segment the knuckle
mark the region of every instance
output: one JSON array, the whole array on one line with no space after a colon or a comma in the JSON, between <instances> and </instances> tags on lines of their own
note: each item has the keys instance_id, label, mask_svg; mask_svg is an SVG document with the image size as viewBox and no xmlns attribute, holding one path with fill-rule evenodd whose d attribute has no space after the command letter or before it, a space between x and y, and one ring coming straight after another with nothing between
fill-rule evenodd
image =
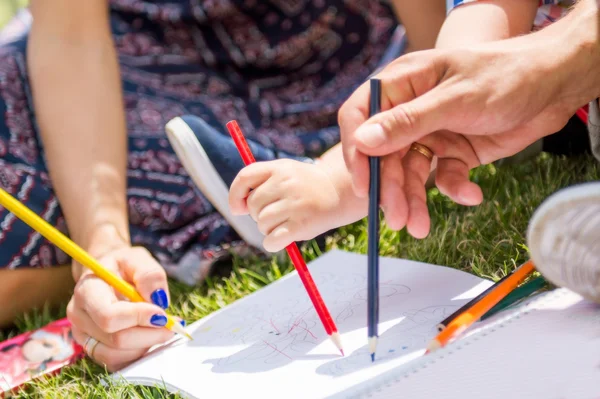
<instances>
[{"instance_id":1,"label":"knuckle","mask_svg":"<svg viewBox=\"0 0 600 399\"><path fill-rule=\"evenodd\" d=\"M260 232L264 235L265 235L269 234L268 227L264 219L259 217L257 223L257 227Z\"/></svg>"},{"instance_id":2,"label":"knuckle","mask_svg":"<svg viewBox=\"0 0 600 399\"><path fill-rule=\"evenodd\" d=\"M114 332L115 328L114 318L108 312L100 310L96 315L95 320L96 323L99 328L104 331L110 333Z\"/></svg>"},{"instance_id":3,"label":"knuckle","mask_svg":"<svg viewBox=\"0 0 600 399\"><path fill-rule=\"evenodd\" d=\"M268 162L257 162L246 166L238 172L238 177L242 183L247 184L248 180L251 180L257 172L262 169L269 168L271 163Z\"/></svg>"},{"instance_id":4,"label":"knuckle","mask_svg":"<svg viewBox=\"0 0 600 399\"><path fill-rule=\"evenodd\" d=\"M73 299L71 299L68 304L66 310L66 316L72 324L73 323L76 318L75 305Z\"/></svg>"},{"instance_id":5,"label":"knuckle","mask_svg":"<svg viewBox=\"0 0 600 399\"><path fill-rule=\"evenodd\" d=\"M81 280L74 289L73 296L71 300L71 302L82 303L85 299L85 291L83 287Z\"/></svg>"},{"instance_id":6,"label":"knuckle","mask_svg":"<svg viewBox=\"0 0 600 399\"><path fill-rule=\"evenodd\" d=\"M161 282L167 279L166 274L164 269L156 267L151 270L147 270L141 273L136 280L137 283L146 284L144 283Z\"/></svg>"},{"instance_id":7,"label":"knuckle","mask_svg":"<svg viewBox=\"0 0 600 399\"><path fill-rule=\"evenodd\" d=\"M289 193L293 191L294 189L298 187L298 182L295 176L285 176L287 177L283 178L279 185L280 189L285 193Z\"/></svg>"},{"instance_id":8,"label":"knuckle","mask_svg":"<svg viewBox=\"0 0 600 399\"><path fill-rule=\"evenodd\" d=\"M110 334L109 338L111 347L115 349L122 350L127 349L126 345L126 341L124 333L121 331Z\"/></svg>"},{"instance_id":9,"label":"knuckle","mask_svg":"<svg viewBox=\"0 0 600 399\"><path fill-rule=\"evenodd\" d=\"M403 104L403 105L392 108L391 113L392 118L386 118L382 124L385 131L390 134L399 126L405 126L408 130L413 131L417 128L417 124L418 116L415 109L410 107L408 104Z\"/></svg>"},{"instance_id":10,"label":"knuckle","mask_svg":"<svg viewBox=\"0 0 600 399\"><path fill-rule=\"evenodd\" d=\"M240 171L237 176L237 180L242 184L246 183L253 173L253 168L249 167L252 165L248 166L247 166L240 170Z\"/></svg>"},{"instance_id":11,"label":"knuckle","mask_svg":"<svg viewBox=\"0 0 600 399\"><path fill-rule=\"evenodd\" d=\"M235 193L238 195L242 194L242 192L248 188L253 175L253 168L250 168L251 165L241 170L237 175L232 184L232 189L235 189Z\"/></svg>"},{"instance_id":12,"label":"knuckle","mask_svg":"<svg viewBox=\"0 0 600 399\"><path fill-rule=\"evenodd\" d=\"M348 118L348 115L350 111L350 106L348 101L345 101L339 109L337 117L338 126L340 126L340 138L343 140L348 138L347 133L347 129L344 129L344 126L346 126Z\"/></svg>"},{"instance_id":13,"label":"knuckle","mask_svg":"<svg viewBox=\"0 0 600 399\"><path fill-rule=\"evenodd\" d=\"M252 207L256 205L256 197L260 191L260 187L259 189L254 190L248 195L246 199L247 205L248 207Z\"/></svg>"},{"instance_id":14,"label":"knuckle","mask_svg":"<svg viewBox=\"0 0 600 399\"><path fill-rule=\"evenodd\" d=\"M257 218L257 222L260 221L263 223L267 220L272 219L273 216L275 216L272 206L267 206L261 210L258 214Z\"/></svg>"},{"instance_id":15,"label":"knuckle","mask_svg":"<svg viewBox=\"0 0 600 399\"><path fill-rule=\"evenodd\" d=\"M135 246L137 247L132 247L132 251L128 254L127 258L132 259L141 259L150 257L151 258L150 252L145 248L140 246Z\"/></svg>"}]
</instances>

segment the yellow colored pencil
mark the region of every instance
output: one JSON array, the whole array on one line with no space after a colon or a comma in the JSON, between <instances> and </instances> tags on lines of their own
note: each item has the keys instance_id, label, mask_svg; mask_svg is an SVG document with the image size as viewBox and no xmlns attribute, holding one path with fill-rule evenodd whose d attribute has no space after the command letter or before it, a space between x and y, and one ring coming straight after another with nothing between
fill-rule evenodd
<instances>
[{"instance_id":1,"label":"yellow colored pencil","mask_svg":"<svg viewBox=\"0 0 600 399\"><path fill-rule=\"evenodd\" d=\"M146 302L134 287L115 274L104 267L95 259L84 250L63 234L52 226L0 187L0 204L32 228L66 253L83 266L88 268L97 276L133 302ZM167 315L167 323L164 327L192 339L191 335L188 334L180 323L171 316Z\"/></svg>"}]
</instances>

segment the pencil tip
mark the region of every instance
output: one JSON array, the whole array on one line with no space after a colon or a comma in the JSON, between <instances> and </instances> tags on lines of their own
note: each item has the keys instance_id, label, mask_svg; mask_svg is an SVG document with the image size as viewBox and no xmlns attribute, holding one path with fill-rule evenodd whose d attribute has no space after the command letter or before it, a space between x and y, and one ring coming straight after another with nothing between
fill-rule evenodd
<instances>
[{"instance_id":1,"label":"pencil tip","mask_svg":"<svg viewBox=\"0 0 600 399\"><path fill-rule=\"evenodd\" d=\"M427 354L431 353L440 348L442 347L437 339L435 339L431 341L427 347L426 350L425 354Z\"/></svg>"},{"instance_id":2,"label":"pencil tip","mask_svg":"<svg viewBox=\"0 0 600 399\"><path fill-rule=\"evenodd\" d=\"M343 347L342 348L341 338L340 334L337 332L335 332L330 335L330 339L331 339L338 349L342 354L342 356L344 356Z\"/></svg>"},{"instance_id":3,"label":"pencil tip","mask_svg":"<svg viewBox=\"0 0 600 399\"><path fill-rule=\"evenodd\" d=\"M369 349L370 353L374 354L376 351L378 338L376 337L373 337L369 338Z\"/></svg>"},{"instance_id":4,"label":"pencil tip","mask_svg":"<svg viewBox=\"0 0 600 399\"><path fill-rule=\"evenodd\" d=\"M183 324L183 323L178 322L174 322L170 328L173 332L186 336L189 340L193 340L192 336L184 329Z\"/></svg>"}]
</instances>

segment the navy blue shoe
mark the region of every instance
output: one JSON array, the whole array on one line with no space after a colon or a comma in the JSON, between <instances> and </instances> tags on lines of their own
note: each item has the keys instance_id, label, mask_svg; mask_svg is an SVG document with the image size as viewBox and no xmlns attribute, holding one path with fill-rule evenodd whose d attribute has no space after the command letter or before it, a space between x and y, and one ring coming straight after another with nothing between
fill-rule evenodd
<instances>
[{"instance_id":1,"label":"navy blue shoe","mask_svg":"<svg viewBox=\"0 0 600 399\"><path fill-rule=\"evenodd\" d=\"M228 133L221 133L200 118L190 115L186 115L181 117L177 117L168 122L166 126L167 135L179 159L199 190L212 204L246 243L266 253L262 244L264 237L258 230L256 223L249 215L241 216L235 216L230 213L228 197L230 186L237 175L245 166L235 144ZM269 149L250 140L246 140L257 162L273 160L283 158L293 159L303 162L314 162L309 158L298 157Z\"/></svg>"}]
</instances>

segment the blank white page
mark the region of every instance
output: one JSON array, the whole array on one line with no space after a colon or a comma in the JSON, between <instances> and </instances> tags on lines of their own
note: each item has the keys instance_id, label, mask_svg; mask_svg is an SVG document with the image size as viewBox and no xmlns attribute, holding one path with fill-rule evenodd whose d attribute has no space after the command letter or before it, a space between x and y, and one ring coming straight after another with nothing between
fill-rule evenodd
<instances>
[{"instance_id":1,"label":"blank white page","mask_svg":"<svg viewBox=\"0 0 600 399\"><path fill-rule=\"evenodd\" d=\"M567 399L600 399L600 305L585 301L578 295L561 288L529 304L522 314L514 318L504 318L483 328L481 332L470 336L420 360L419 367L406 369L379 377L378 389L353 389L338 397L351 398L393 399L400 397L415 399L436 398L458 399L473 398L499 399L514 398Z\"/></svg>"},{"instance_id":2,"label":"blank white page","mask_svg":"<svg viewBox=\"0 0 600 399\"><path fill-rule=\"evenodd\" d=\"M187 327L195 340L178 339L121 372L129 381L147 385L158 384L191 397L210 397L313 398L326 397L423 355L427 342L435 336L437 324L469 300L490 286L492 282L451 268L388 258L380 259L380 337L375 364L371 362L367 346L367 256L332 250L307 265L342 335L346 357L342 357L327 336L302 284L295 272Z\"/></svg>"}]
</instances>

